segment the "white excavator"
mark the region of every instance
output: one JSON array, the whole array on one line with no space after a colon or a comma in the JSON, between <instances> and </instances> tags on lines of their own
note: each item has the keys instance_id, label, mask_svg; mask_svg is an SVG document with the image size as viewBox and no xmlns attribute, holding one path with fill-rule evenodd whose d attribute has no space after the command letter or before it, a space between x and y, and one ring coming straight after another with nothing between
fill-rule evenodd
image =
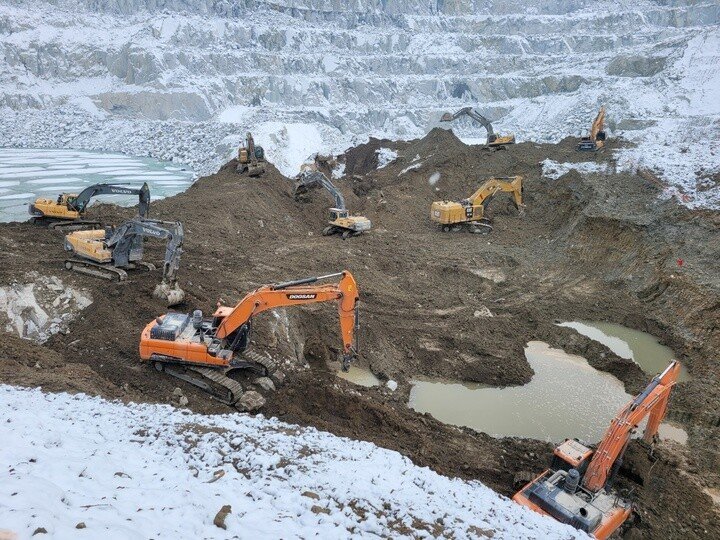
<instances>
[{"instance_id":1,"label":"white excavator","mask_svg":"<svg viewBox=\"0 0 720 540\"><path fill-rule=\"evenodd\" d=\"M510 144L515 144L516 140L514 134L506 135L500 135L496 134L490 121L471 107L466 107L459 110L453 114L448 112L444 113L439 121L444 122L451 122L463 116L468 116L479 123L484 126L487 132L487 146L493 149L501 149Z\"/></svg>"}]
</instances>

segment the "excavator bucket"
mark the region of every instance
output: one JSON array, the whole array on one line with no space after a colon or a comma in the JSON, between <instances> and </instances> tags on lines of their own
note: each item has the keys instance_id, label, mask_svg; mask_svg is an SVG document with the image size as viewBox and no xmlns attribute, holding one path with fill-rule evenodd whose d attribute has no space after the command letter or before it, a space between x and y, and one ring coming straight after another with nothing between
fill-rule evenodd
<instances>
[{"instance_id":1,"label":"excavator bucket","mask_svg":"<svg viewBox=\"0 0 720 540\"><path fill-rule=\"evenodd\" d=\"M185 298L185 292L178 286L177 281L171 284L164 280L156 286L153 292L153 296L166 302L167 307L175 306L182 303Z\"/></svg>"},{"instance_id":2,"label":"excavator bucket","mask_svg":"<svg viewBox=\"0 0 720 540\"><path fill-rule=\"evenodd\" d=\"M440 120L440 121L445 122L449 122L453 120L453 116L451 113L447 112L443 114Z\"/></svg>"}]
</instances>

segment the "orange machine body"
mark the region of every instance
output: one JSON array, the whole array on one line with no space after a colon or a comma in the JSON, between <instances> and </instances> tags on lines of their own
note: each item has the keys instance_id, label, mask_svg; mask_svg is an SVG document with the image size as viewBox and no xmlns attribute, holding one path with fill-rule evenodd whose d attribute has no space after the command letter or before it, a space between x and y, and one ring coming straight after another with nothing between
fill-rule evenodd
<instances>
[{"instance_id":1,"label":"orange machine body","mask_svg":"<svg viewBox=\"0 0 720 540\"><path fill-rule=\"evenodd\" d=\"M140 355L142 360L151 360L164 362L223 367L231 367L236 352L244 348L234 344L241 342L237 332L250 323L252 317L264 311L276 308L323 302L337 301L344 357L354 357L357 319L358 288L354 278L350 272L345 271L339 274L341 278L338 284L308 285L308 281L322 278L312 278L284 284L264 285L249 293L234 307L218 306L211 319L197 320L197 325L193 323L192 316L173 313L169 313L147 324L141 334Z\"/></svg>"},{"instance_id":2,"label":"orange machine body","mask_svg":"<svg viewBox=\"0 0 720 540\"><path fill-rule=\"evenodd\" d=\"M527 484L512 497L514 501L533 510L585 531L600 540L610 537L630 516L632 509L631 503L620 498L613 492L611 484L631 436L644 419L648 419L643 438L648 442L653 440L666 413L670 393L680 372L680 364L674 360L664 372L653 379L648 386L616 415L595 451L576 440L567 440L556 448L551 467Z\"/></svg>"}]
</instances>

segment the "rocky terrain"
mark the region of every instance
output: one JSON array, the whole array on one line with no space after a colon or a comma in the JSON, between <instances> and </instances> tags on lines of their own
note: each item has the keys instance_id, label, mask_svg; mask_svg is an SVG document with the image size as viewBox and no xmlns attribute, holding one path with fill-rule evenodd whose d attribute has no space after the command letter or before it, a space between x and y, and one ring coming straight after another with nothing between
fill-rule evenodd
<instances>
[{"instance_id":1,"label":"rocky terrain","mask_svg":"<svg viewBox=\"0 0 720 540\"><path fill-rule=\"evenodd\" d=\"M658 197L663 188L651 171L627 168L618 162L627 143L612 140L604 153L577 154L573 137L556 144L523 143L495 152L462 143L451 131L434 130L421 139L401 142L374 139L344 152L344 175L338 182L352 211L371 218L374 229L348 241L321 235L330 201L325 192L313 191L304 203L292 199L292 182L271 165L260 179L237 175L232 160L217 173L200 179L186 192L153 204L153 217L182 220L187 234L180 281L188 296L181 310L212 310L218 300L232 304L257 285L349 269L359 282L361 301L361 363L382 379L399 383L394 391L386 386L363 389L336 378L332 370L340 346L335 310L327 306L281 310L256 317L252 347L281 361L287 380L274 392L266 392L265 414L387 447L445 475L480 480L504 494L512 494L517 473L540 470L548 463L550 444L526 439L496 439L469 429L446 425L406 408L410 379L424 375L503 386L525 384L534 375L522 352L527 341L536 340L585 356L593 367L616 375L632 394L646 385L647 377L633 362L619 357L605 347L555 323L562 320L607 320L651 333L672 348L693 379L676 387L670 409L689 435L687 447L663 442L651 464L640 444L633 443L622 472L621 488L632 490L639 509L628 538L711 538L719 536L717 503L711 496L720 487L718 440L719 367L717 363L720 221L715 211L689 209ZM59 233L26 223L0 224L0 286L22 281L29 269L90 293L94 302L42 345L5 332L0 341L0 382L87 393L125 400L166 403L177 400L177 382L139 362L138 335L145 324L168 309L150 295L159 277L155 273L135 274L124 284L111 284L62 271L64 254ZM523 174L527 209L522 217L502 196L490 205L495 230L489 235L439 232L427 217L432 200L465 197L488 175ZM188 407L201 414L228 410L184 384L181 391ZM99 204L90 208L93 216L117 224L134 210ZM377 169L379 149L397 158ZM565 174L551 174L548 163L560 164ZM148 252L160 260L163 247L157 244Z\"/></svg>"},{"instance_id":2,"label":"rocky terrain","mask_svg":"<svg viewBox=\"0 0 720 540\"><path fill-rule=\"evenodd\" d=\"M680 190L683 204L699 208L718 204L720 97L720 5L712 0L564 1L528 0L482 2L474 0L341 1L337 0L74 0L60 3L37 0L20 0L0 5L0 146L104 149L188 163L201 174L213 172L230 157L245 130L250 129L281 171L291 177L311 152L342 149L373 136L408 139L421 136L437 123L441 112L473 105L494 121L498 131L514 132L520 141L557 142L568 134L577 136L587 131L600 104L607 104L609 132L637 143L621 150L618 159L660 172L671 194ZM484 130L466 119L455 127L466 138L485 138Z\"/></svg>"}]
</instances>

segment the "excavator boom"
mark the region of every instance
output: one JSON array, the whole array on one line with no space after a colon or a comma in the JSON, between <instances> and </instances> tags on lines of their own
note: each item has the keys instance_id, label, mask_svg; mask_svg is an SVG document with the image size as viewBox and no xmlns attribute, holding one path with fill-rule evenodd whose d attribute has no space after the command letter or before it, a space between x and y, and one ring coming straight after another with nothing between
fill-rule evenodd
<instances>
[{"instance_id":1,"label":"excavator boom","mask_svg":"<svg viewBox=\"0 0 720 540\"><path fill-rule=\"evenodd\" d=\"M552 466L512 496L515 502L589 533L598 540L607 539L626 521L632 511L632 505L615 494L612 489L612 481L619 468L631 436L644 419L648 419L643 438L648 442L653 440L666 413L670 393L680 373L680 364L674 360L663 372L652 380L646 389L625 406L613 419L602 440L594 451L577 440L567 440L555 449Z\"/></svg>"}]
</instances>

